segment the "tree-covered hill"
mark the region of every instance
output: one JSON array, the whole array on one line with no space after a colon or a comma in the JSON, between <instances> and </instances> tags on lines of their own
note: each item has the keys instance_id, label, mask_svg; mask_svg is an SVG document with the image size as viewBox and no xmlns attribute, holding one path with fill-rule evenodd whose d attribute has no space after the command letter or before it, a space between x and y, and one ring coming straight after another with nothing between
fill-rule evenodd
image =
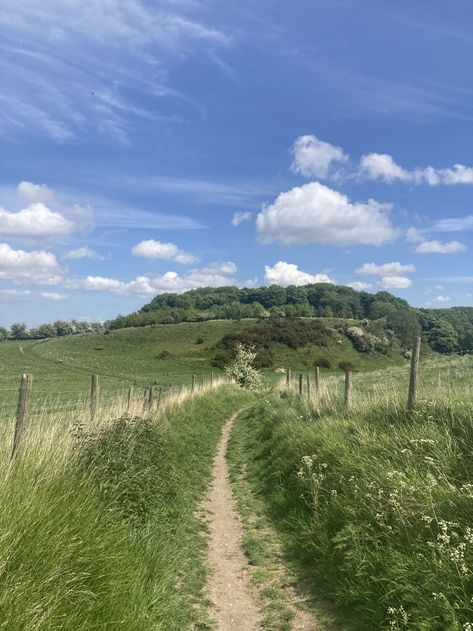
<instances>
[{"instance_id":1,"label":"tree-covered hill","mask_svg":"<svg viewBox=\"0 0 473 631\"><path fill-rule=\"evenodd\" d=\"M184 322L203 322L213 320L239 320L250 318L261 320L283 318L336 318L344 320L366 321L371 326L363 325L366 333L370 333L370 327L383 335L392 335L400 348L408 349L414 336L422 334L433 350L440 353L473 352L473 308L455 307L448 309L414 309L404 300L385 291L373 294L327 283L282 287L277 285L255 288L239 288L234 286L198 288L181 294L171 293L160 294L136 312L125 316L120 315L102 326L76 322L57 322L52 325L44 325L30 330L22 323L15 323L9 332L0 328L0 340L9 336L18 339L39 339L77 333L161 324L176 324Z\"/></svg>"}]
</instances>

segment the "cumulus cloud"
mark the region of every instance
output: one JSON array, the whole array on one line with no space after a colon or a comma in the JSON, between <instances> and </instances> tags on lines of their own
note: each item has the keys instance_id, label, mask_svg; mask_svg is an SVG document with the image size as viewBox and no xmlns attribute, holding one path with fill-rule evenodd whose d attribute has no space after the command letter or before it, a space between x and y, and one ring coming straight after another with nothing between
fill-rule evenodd
<instances>
[{"instance_id":1,"label":"cumulus cloud","mask_svg":"<svg viewBox=\"0 0 473 631\"><path fill-rule=\"evenodd\" d=\"M436 240L429 241L423 241L416 246L415 252L422 254L436 253L443 254L450 254L463 252L467 249L466 245L460 242L455 240L447 242L443 242Z\"/></svg>"},{"instance_id":2,"label":"cumulus cloud","mask_svg":"<svg viewBox=\"0 0 473 631\"><path fill-rule=\"evenodd\" d=\"M456 164L452 167L443 169L439 169L429 166L423 168L419 167L409 170L406 169L397 164L389 154L371 153L363 156L360 161L360 169L359 174L362 179L383 181L387 183L392 183L396 181L407 182L414 184L426 184L430 186L464 184L473 184L473 167L468 167L461 164Z\"/></svg>"},{"instance_id":3,"label":"cumulus cloud","mask_svg":"<svg viewBox=\"0 0 473 631\"><path fill-rule=\"evenodd\" d=\"M237 281L230 275L237 272L236 266L230 262L212 264L201 269L192 269L182 275L172 270L161 275L151 276L139 276L130 281L124 281L119 279L100 276L88 276L82 279L75 279L67 281L66 286L72 289L82 289L87 291L106 292L125 295L135 295L144 297L166 292L180 293L201 287L216 287L229 285L252 286L254 281L249 281L242 283Z\"/></svg>"},{"instance_id":4,"label":"cumulus cloud","mask_svg":"<svg viewBox=\"0 0 473 631\"><path fill-rule=\"evenodd\" d=\"M402 264L399 262L391 262L380 265L375 264L374 262L366 263L355 271L355 273L362 275L394 276L405 273L415 272L415 266L412 264Z\"/></svg>"},{"instance_id":5,"label":"cumulus cloud","mask_svg":"<svg viewBox=\"0 0 473 631\"><path fill-rule=\"evenodd\" d=\"M231 224L235 227L237 227L243 222L251 220L253 213L248 211L237 211L239 212L235 212L231 220Z\"/></svg>"},{"instance_id":6,"label":"cumulus cloud","mask_svg":"<svg viewBox=\"0 0 473 631\"><path fill-rule=\"evenodd\" d=\"M391 156L387 154L371 153L361 157L360 162L360 177L369 180L382 180L386 182L391 183L397 180L402 181L410 181L411 177L410 173L397 164Z\"/></svg>"},{"instance_id":7,"label":"cumulus cloud","mask_svg":"<svg viewBox=\"0 0 473 631\"><path fill-rule=\"evenodd\" d=\"M412 283L411 279L401 276L386 276L381 279L378 284L385 289L404 289L410 287Z\"/></svg>"},{"instance_id":8,"label":"cumulus cloud","mask_svg":"<svg viewBox=\"0 0 473 631\"><path fill-rule=\"evenodd\" d=\"M0 206L0 235L4 235L20 237L31 237L35 238L42 237L67 235L71 233L75 230L74 224L57 212L52 211L41 202L36 202L23 209L18 212L9 212Z\"/></svg>"},{"instance_id":9,"label":"cumulus cloud","mask_svg":"<svg viewBox=\"0 0 473 631\"><path fill-rule=\"evenodd\" d=\"M357 178L362 180L377 181L388 183L400 182L418 185L424 184L430 186L467 184L473 184L473 168L459 163L447 168L437 168L432 166L418 167L408 169L398 164L390 154L373 152L362 155L357 165L353 162L342 169L341 166L349 162L348 157L341 147L337 147L321 140L313 135L304 135L297 138L292 149L294 159L290 169L309 178L314 177L325 179L332 178Z\"/></svg>"},{"instance_id":10,"label":"cumulus cloud","mask_svg":"<svg viewBox=\"0 0 473 631\"><path fill-rule=\"evenodd\" d=\"M448 296L440 295L436 297L435 300L440 303L446 303L450 301L452 297Z\"/></svg>"},{"instance_id":11,"label":"cumulus cloud","mask_svg":"<svg viewBox=\"0 0 473 631\"><path fill-rule=\"evenodd\" d=\"M312 182L300 187L295 187L287 192L281 193L272 204L265 205L257 217L257 227L261 242L267 244L278 241L286 245L313 243L340 245L359 244L380 245L394 239L397 233L388 216L391 205L382 204L370 199L367 203L358 202L352 203L348 197L317 182Z\"/></svg>"},{"instance_id":12,"label":"cumulus cloud","mask_svg":"<svg viewBox=\"0 0 473 631\"><path fill-rule=\"evenodd\" d=\"M91 259L104 260L105 257L102 256L98 253L88 246L82 246L82 247L68 251L64 256L65 259L75 260L84 258Z\"/></svg>"},{"instance_id":13,"label":"cumulus cloud","mask_svg":"<svg viewBox=\"0 0 473 631\"><path fill-rule=\"evenodd\" d=\"M360 281L353 281L355 282L348 283L347 286L355 290L359 291L363 291L371 288L372 284L368 282Z\"/></svg>"},{"instance_id":14,"label":"cumulus cloud","mask_svg":"<svg viewBox=\"0 0 473 631\"><path fill-rule=\"evenodd\" d=\"M150 259L160 259L173 261L182 264L191 264L196 262L198 258L191 254L181 249L173 243L165 243L151 239L142 241L132 248L132 252L135 256Z\"/></svg>"},{"instance_id":15,"label":"cumulus cloud","mask_svg":"<svg viewBox=\"0 0 473 631\"><path fill-rule=\"evenodd\" d=\"M285 287L292 285L298 286L303 285L317 283L334 283L326 274L318 274L312 275L299 269L297 265L281 261L272 266L265 266L265 282L268 284L276 284Z\"/></svg>"},{"instance_id":16,"label":"cumulus cloud","mask_svg":"<svg viewBox=\"0 0 473 631\"><path fill-rule=\"evenodd\" d=\"M54 254L50 252L42 250L25 251L23 250L14 250L8 243L0 243L0 278L23 284L39 285L43 284L48 285L56 285L62 280L62 273Z\"/></svg>"},{"instance_id":17,"label":"cumulus cloud","mask_svg":"<svg viewBox=\"0 0 473 631\"><path fill-rule=\"evenodd\" d=\"M327 178L330 175L334 175L333 170L334 165L339 165L347 162L348 158L341 148L320 140L315 135L304 135L297 138L293 145L292 152L294 157L291 167L292 171L307 177Z\"/></svg>"},{"instance_id":18,"label":"cumulus cloud","mask_svg":"<svg viewBox=\"0 0 473 631\"><path fill-rule=\"evenodd\" d=\"M68 235L76 231L90 229L94 224L93 212L90 207L77 204L64 199L59 196L51 189L44 184L38 185L31 182L21 181L17 188L18 197L27 205L19 210L8 210L0 206L0 235L38 239Z\"/></svg>"}]
</instances>

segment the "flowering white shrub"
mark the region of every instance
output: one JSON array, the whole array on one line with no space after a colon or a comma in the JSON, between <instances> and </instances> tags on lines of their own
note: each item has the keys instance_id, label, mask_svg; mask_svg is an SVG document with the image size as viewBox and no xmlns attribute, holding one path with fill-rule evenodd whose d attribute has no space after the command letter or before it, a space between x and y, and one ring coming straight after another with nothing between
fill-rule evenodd
<instances>
[{"instance_id":1,"label":"flowering white shrub","mask_svg":"<svg viewBox=\"0 0 473 631\"><path fill-rule=\"evenodd\" d=\"M260 389L262 385L262 379L261 372L254 367L254 362L256 357L256 353L253 347L249 347L239 343L237 346L237 354L234 363L226 368L226 373L239 385L243 388L254 390Z\"/></svg>"}]
</instances>

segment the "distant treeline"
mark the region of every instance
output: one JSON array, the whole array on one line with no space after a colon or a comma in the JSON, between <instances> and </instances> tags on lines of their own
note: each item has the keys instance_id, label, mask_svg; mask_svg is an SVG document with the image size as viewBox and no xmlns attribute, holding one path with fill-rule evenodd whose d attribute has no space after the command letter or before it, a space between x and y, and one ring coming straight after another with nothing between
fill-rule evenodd
<instances>
[{"instance_id":1,"label":"distant treeline","mask_svg":"<svg viewBox=\"0 0 473 631\"><path fill-rule=\"evenodd\" d=\"M28 330L24 324L14 324L10 332L0 329L0 338L9 336L17 339L53 337L60 335L145 326L155 324L175 324L183 322L200 322L218 319L239 320L245 318L318 317L363 320L383 320L385 328L392 331L402 347L408 347L415 335L423 334L432 349L440 353L473 352L473 307L455 307L447 309L414 309L404 300L384 291L374 294L356 291L348 287L323 283L308 285L283 287L276 285L257 288L238 288L234 286L195 289L181 294L167 293L159 295L136 312L126 316L120 316L103 324L82 323L73 320L68 322L61 321Z\"/></svg>"},{"instance_id":2,"label":"distant treeline","mask_svg":"<svg viewBox=\"0 0 473 631\"><path fill-rule=\"evenodd\" d=\"M8 339L24 340L29 339L42 339L69 335L98 332L105 332L106 326L102 323L96 323L73 320L59 320L51 324L46 323L34 328L29 329L25 323L14 323L8 331L5 327L0 327L0 341Z\"/></svg>"}]
</instances>

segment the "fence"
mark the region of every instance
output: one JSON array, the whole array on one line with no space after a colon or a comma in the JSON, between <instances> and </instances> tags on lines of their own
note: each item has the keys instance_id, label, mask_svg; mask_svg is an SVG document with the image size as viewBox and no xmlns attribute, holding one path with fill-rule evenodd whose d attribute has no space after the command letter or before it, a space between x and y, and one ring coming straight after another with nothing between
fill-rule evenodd
<instances>
[{"instance_id":1,"label":"fence","mask_svg":"<svg viewBox=\"0 0 473 631\"><path fill-rule=\"evenodd\" d=\"M3 441L12 440L11 459L16 458L22 446L27 430L32 428L45 430L56 422L63 424L66 430L68 424L86 424L94 428L106 419L126 414L134 416L160 413L171 403L178 402L190 396L218 386L229 381L226 377L211 375L199 375L193 374L188 385L173 385L169 383L154 383L144 386L137 386L136 382L122 389L105 393L101 392L99 375L91 375L90 390L86 392L73 391L56 393L34 389L34 375L23 373L18 390L10 389L0 390L0 398L3 394L3 401L0 407L0 417ZM72 395L68 401L61 399L66 394Z\"/></svg>"},{"instance_id":2,"label":"fence","mask_svg":"<svg viewBox=\"0 0 473 631\"><path fill-rule=\"evenodd\" d=\"M412 350L409 372L406 376L403 368L392 367L377 371L362 373L352 370L345 370L343 379L331 376L322 377L320 367L316 366L311 374L303 373L295 373L287 367L285 378L281 386L316 404L328 399L333 404L334 396L338 398L338 405L342 405L346 408L350 408L360 393L373 400L379 400L382 388L386 391L390 382L392 387L392 394L398 401L400 388L404 388L405 377L408 377L405 387L405 406L408 413L412 413L415 409L420 391L422 372L429 371L429 378L437 381L433 385L437 393L460 388L462 384L470 397L473 393L473 363L470 358L465 357L448 360L444 358L440 361L433 360L422 366L420 362L421 338L416 338Z\"/></svg>"}]
</instances>

